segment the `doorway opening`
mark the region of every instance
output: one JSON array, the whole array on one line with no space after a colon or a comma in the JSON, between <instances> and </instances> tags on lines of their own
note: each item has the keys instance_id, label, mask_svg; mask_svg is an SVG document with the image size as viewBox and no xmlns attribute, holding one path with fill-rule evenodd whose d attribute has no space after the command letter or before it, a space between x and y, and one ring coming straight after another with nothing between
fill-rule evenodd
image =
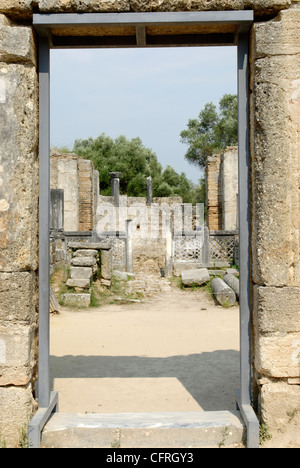
<instances>
[{"instance_id":1,"label":"doorway opening","mask_svg":"<svg viewBox=\"0 0 300 468\"><path fill-rule=\"evenodd\" d=\"M250 299L249 224L248 131L248 30L253 20L252 12L213 12L215 13L176 14L60 15L35 15L34 23L40 37L39 49L40 97L40 262L40 311L39 330L40 342L39 365L39 406L43 414L38 415L39 422L33 421L32 426L37 434L41 431L41 427L57 403L57 394L50 391L49 346L49 215L50 190L44 188L50 187L50 168L49 155L50 141L49 96L49 52L51 48L102 47L144 47L212 45L237 45L238 51L239 137L239 208L240 252L240 333L241 337L240 360L240 389L238 404L248 429L248 446L257 445L257 421L251 406L250 382L251 378L250 347Z\"/></svg>"}]
</instances>

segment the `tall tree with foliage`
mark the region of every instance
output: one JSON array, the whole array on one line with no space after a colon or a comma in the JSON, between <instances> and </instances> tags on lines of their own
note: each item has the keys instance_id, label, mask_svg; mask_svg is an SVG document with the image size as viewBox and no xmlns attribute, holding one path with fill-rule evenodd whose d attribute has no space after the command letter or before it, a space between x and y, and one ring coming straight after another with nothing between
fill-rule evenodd
<instances>
[{"instance_id":1,"label":"tall tree with foliage","mask_svg":"<svg viewBox=\"0 0 300 468\"><path fill-rule=\"evenodd\" d=\"M186 160L195 165L203 169L206 165L207 158L213 154L221 152L228 146L233 146L238 144L238 106L237 95L225 94L221 99L219 103L219 109L211 102L206 104L197 119L190 119L187 125L187 129L183 130L180 135L182 143L187 144L188 148L185 156Z\"/></svg>"},{"instance_id":2,"label":"tall tree with foliage","mask_svg":"<svg viewBox=\"0 0 300 468\"><path fill-rule=\"evenodd\" d=\"M184 203L198 203L201 191L199 187L188 180L184 173L178 174L173 168L169 166L164 170L158 161L155 153L151 150L144 147L140 138L136 138L129 140L124 136L120 136L114 140L105 134L101 134L97 139L90 138L85 140L79 139L76 140L73 148L73 152L86 159L92 160L95 169L99 171L102 195L110 195L110 172L121 172L120 185L121 193L132 197L146 196L147 182L147 177L152 176L153 193L154 197L158 197L181 196Z\"/></svg>"}]
</instances>

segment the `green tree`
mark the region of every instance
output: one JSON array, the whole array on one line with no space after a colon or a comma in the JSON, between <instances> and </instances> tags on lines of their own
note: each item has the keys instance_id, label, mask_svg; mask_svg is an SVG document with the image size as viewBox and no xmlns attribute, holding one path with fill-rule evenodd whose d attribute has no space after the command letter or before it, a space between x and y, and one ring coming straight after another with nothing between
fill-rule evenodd
<instances>
[{"instance_id":1,"label":"green tree","mask_svg":"<svg viewBox=\"0 0 300 468\"><path fill-rule=\"evenodd\" d=\"M204 168L208 157L215 153L221 152L228 146L233 146L238 144L238 114L237 95L225 94L221 99L219 103L219 109L211 102L206 104L197 119L190 119L185 130L181 131L181 142L188 145L188 149L185 156L186 160L195 165Z\"/></svg>"},{"instance_id":2,"label":"green tree","mask_svg":"<svg viewBox=\"0 0 300 468\"><path fill-rule=\"evenodd\" d=\"M110 195L110 172L121 172L120 185L121 193L130 196L137 197L146 195L147 179L148 176L152 176L153 192L154 197L161 197L178 196L182 197L184 203L194 203L198 202L196 192L201 189L189 180L184 173L178 174L171 166L167 166L164 171L155 153L151 150L143 146L142 141L138 138L128 140L125 136L121 136L114 140L105 134L101 134L98 138L80 139L76 140L72 151L81 157L92 160L94 165L95 169L99 171L101 190L102 195Z\"/></svg>"},{"instance_id":3,"label":"green tree","mask_svg":"<svg viewBox=\"0 0 300 468\"><path fill-rule=\"evenodd\" d=\"M73 151L81 157L92 160L95 168L99 172L101 184L101 193L104 195L110 195L110 172L121 172L122 174L120 181L121 193L131 196L144 196L147 184L146 180L148 176L159 177L162 171L162 167L159 163L155 154L149 149L145 148L139 138L128 140L125 136L121 136L114 140L105 134L101 134L98 138L94 139L90 138L86 140L79 139L75 141Z\"/></svg>"}]
</instances>

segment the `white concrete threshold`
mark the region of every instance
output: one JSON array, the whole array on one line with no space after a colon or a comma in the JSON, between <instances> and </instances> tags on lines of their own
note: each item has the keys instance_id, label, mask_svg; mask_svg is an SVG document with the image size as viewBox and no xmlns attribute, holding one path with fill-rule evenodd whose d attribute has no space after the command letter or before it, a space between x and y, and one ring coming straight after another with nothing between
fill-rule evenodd
<instances>
[{"instance_id":1,"label":"white concrete threshold","mask_svg":"<svg viewBox=\"0 0 300 468\"><path fill-rule=\"evenodd\" d=\"M246 430L239 411L218 411L212 412L164 413L137 413L99 414L54 413L43 430L41 443L42 447L51 448L196 448L232 446L242 443Z\"/></svg>"}]
</instances>

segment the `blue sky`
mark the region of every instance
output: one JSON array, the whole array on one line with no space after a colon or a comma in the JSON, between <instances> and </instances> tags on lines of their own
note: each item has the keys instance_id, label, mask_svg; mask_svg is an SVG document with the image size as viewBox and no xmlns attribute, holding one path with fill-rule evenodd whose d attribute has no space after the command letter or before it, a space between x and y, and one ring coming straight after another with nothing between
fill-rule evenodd
<instances>
[{"instance_id":1,"label":"blue sky","mask_svg":"<svg viewBox=\"0 0 300 468\"><path fill-rule=\"evenodd\" d=\"M186 128L189 119L197 117L206 103L212 101L217 105L221 97L226 93L237 94L236 47L204 48L111 49L69 50L59 50L51 51L51 146L67 146L71 149L76 138L98 137L102 132L114 138L122 134L129 138L140 137L144 145L154 151L163 167L170 165L178 172L185 172L188 178L196 183L201 176L200 170L186 162L184 157L187 147L180 142L180 132Z\"/></svg>"}]
</instances>

